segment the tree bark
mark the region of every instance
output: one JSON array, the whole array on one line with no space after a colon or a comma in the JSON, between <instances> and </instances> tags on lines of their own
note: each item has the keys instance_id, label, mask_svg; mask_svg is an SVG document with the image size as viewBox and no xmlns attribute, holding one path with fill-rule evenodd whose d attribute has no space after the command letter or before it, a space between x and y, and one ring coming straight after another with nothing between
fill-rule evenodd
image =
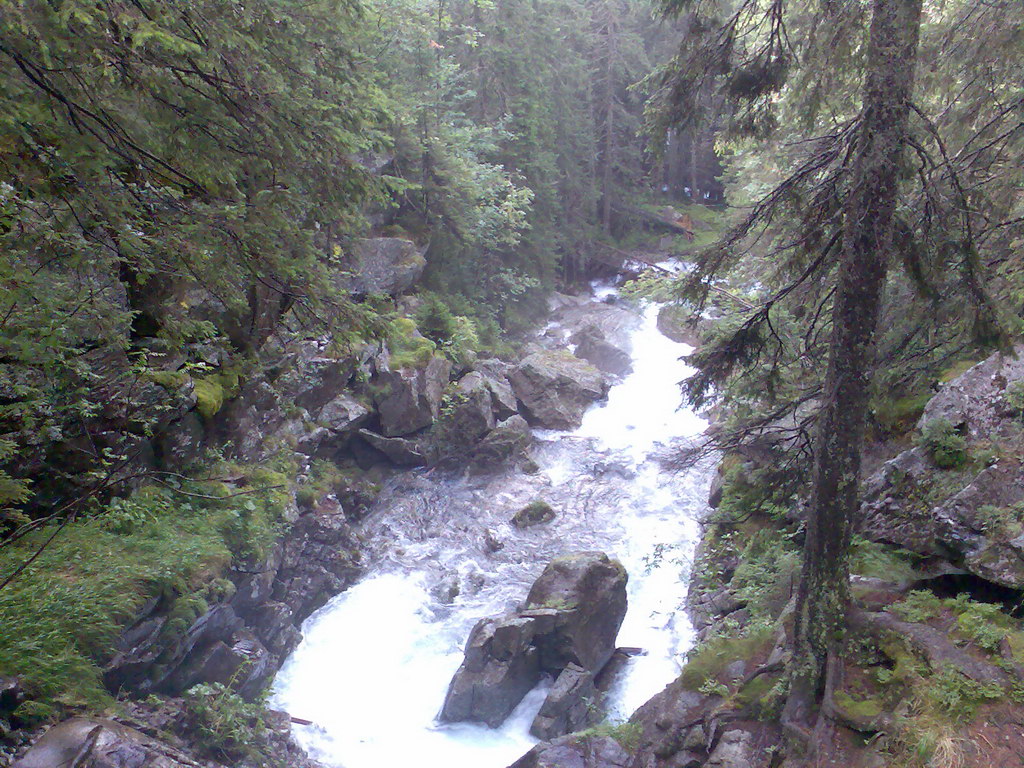
<instances>
[{"instance_id":1,"label":"tree bark","mask_svg":"<svg viewBox=\"0 0 1024 768\"><path fill-rule=\"evenodd\" d=\"M845 206L840 269L833 309L833 325L822 408L817 427L812 495L796 607L790 693L783 718L791 732L808 740L822 704L829 705L826 691L833 690L849 604L848 550L852 521L858 506L858 487L870 378L874 362L874 338L892 243L892 233L920 27L921 0L873 0L862 119L851 169L851 186Z\"/></svg>"}]
</instances>

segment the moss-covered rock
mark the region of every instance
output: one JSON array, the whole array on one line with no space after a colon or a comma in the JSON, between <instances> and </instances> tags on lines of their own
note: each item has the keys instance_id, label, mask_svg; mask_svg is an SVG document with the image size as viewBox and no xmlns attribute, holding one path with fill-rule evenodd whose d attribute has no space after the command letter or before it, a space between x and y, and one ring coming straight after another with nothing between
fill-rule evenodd
<instances>
[{"instance_id":1,"label":"moss-covered rock","mask_svg":"<svg viewBox=\"0 0 1024 768\"><path fill-rule=\"evenodd\" d=\"M556 513L553 507L547 502L541 499L537 499L532 501L516 512L510 522L516 527L521 529L541 524L547 523L555 519Z\"/></svg>"}]
</instances>

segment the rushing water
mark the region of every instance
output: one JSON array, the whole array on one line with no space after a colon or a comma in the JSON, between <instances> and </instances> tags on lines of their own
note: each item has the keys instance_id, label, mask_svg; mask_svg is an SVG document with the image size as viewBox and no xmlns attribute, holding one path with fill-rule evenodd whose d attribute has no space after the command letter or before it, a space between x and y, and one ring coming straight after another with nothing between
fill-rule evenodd
<instances>
[{"instance_id":1,"label":"rushing water","mask_svg":"<svg viewBox=\"0 0 1024 768\"><path fill-rule=\"evenodd\" d=\"M630 320L633 372L611 390L607 401L591 408L575 432L538 431L533 454L541 470L529 475L510 470L479 476L443 476L428 472L407 472L387 485L367 524L374 572L312 616L303 627L304 640L280 672L275 685L274 704L316 725L295 728L302 746L326 765L359 768L423 765L451 768L505 768L536 743L527 731L546 693L544 684L530 694L499 730L471 724L437 725L435 720L473 624L480 618L514 609L550 558L571 551L599 549L621 560L629 573L629 609L618 638L619 645L642 647L647 654L632 658L608 693L610 717L622 720L675 677L693 634L682 608L688 569L712 473L707 463L676 474L661 464L673 444L699 434L706 424L689 410L679 409L679 382L693 372L680 358L691 350L660 335L656 326L657 307L649 306ZM560 512L555 522L520 531L508 524L514 511L539 496ZM592 305L574 307L576 318L608 307L599 303L611 290L597 286ZM571 329L555 326L549 332L566 336Z\"/></svg>"}]
</instances>

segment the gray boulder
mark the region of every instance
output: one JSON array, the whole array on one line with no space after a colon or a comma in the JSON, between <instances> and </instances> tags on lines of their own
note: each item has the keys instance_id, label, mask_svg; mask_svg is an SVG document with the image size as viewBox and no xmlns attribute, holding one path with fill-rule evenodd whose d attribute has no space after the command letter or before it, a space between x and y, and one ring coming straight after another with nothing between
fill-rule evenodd
<instances>
[{"instance_id":1,"label":"gray boulder","mask_svg":"<svg viewBox=\"0 0 1024 768\"><path fill-rule=\"evenodd\" d=\"M474 443L482 438L495 427L496 421L492 405L492 392L484 375L473 370L461 378L456 385L451 397L452 403L451 412L446 416L447 438L453 445L467 446Z\"/></svg>"},{"instance_id":2,"label":"gray boulder","mask_svg":"<svg viewBox=\"0 0 1024 768\"><path fill-rule=\"evenodd\" d=\"M316 422L336 434L353 431L361 426L369 419L371 412L361 401L348 392L342 391L322 405L319 409L310 413Z\"/></svg>"},{"instance_id":3,"label":"gray boulder","mask_svg":"<svg viewBox=\"0 0 1024 768\"><path fill-rule=\"evenodd\" d=\"M572 429L579 426L586 407L606 394L609 385L600 372L590 364L561 349L560 351L537 351L525 358L512 372L509 379L516 396L523 404L527 418L531 423L545 428L558 429Z\"/></svg>"},{"instance_id":4,"label":"gray boulder","mask_svg":"<svg viewBox=\"0 0 1024 768\"><path fill-rule=\"evenodd\" d=\"M1010 357L997 352L946 384L927 404L918 424L919 428L928 422L938 419L945 419L955 427L962 427L969 440L989 439L1005 427L1005 393L1010 386L1024 379L1024 345L1019 345L1014 351L1017 357Z\"/></svg>"},{"instance_id":5,"label":"gray boulder","mask_svg":"<svg viewBox=\"0 0 1024 768\"><path fill-rule=\"evenodd\" d=\"M758 744L752 732L739 728L734 728L724 732L713 750L704 764L705 768L768 768L772 761L772 757L762 746Z\"/></svg>"},{"instance_id":6,"label":"gray boulder","mask_svg":"<svg viewBox=\"0 0 1024 768\"><path fill-rule=\"evenodd\" d=\"M924 448L918 447L903 452L887 462L864 483L862 504L859 519L860 531L865 537L927 555L936 555L942 553L938 544L938 526L930 506L915 500L928 497L928 486L936 471Z\"/></svg>"},{"instance_id":7,"label":"gray boulder","mask_svg":"<svg viewBox=\"0 0 1024 768\"><path fill-rule=\"evenodd\" d=\"M576 344L574 355L589 362L602 372L616 376L624 377L632 371L632 359L629 353L609 342L600 329L593 325L589 325L569 338L571 343Z\"/></svg>"},{"instance_id":8,"label":"gray boulder","mask_svg":"<svg viewBox=\"0 0 1024 768\"><path fill-rule=\"evenodd\" d=\"M512 366L496 359L478 361L475 366L477 372L482 375L492 396L492 404L496 418L500 420L506 419L518 413L518 403L514 392L508 378Z\"/></svg>"},{"instance_id":9,"label":"gray boulder","mask_svg":"<svg viewBox=\"0 0 1024 768\"><path fill-rule=\"evenodd\" d=\"M948 550L952 551L965 569L982 578L1003 586L1015 589L1024 588L1024 531L1018 506L1024 499L1024 474L1019 463L1007 459L982 471L970 484L940 505L933 512L937 524L939 540Z\"/></svg>"},{"instance_id":10,"label":"gray boulder","mask_svg":"<svg viewBox=\"0 0 1024 768\"><path fill-rule=\"evenodd\" d=\"M611 736L597 736L581 737L575 735L562 737L550 742L542 742L513 764L510 768L626 768L633 765L632 756Z\"/></svg>"},{"instance_id":11,"label":"gray boulder","mask_svg":"<svg viewBox=\"0 0 1024 768\"><path fill-rule=\"evenodd\" d=\"M183 753L132 728L110 720L82 717L65 721L49 729L22 757L13 764L12 768L131 768L202 768L202 765Z\"/></svg>"},{"instance_id":12,"label":"gray boulder","mask_svg":"<svg viewBox=\"0 0 1024 768\"><path fill-rule=\"evenodd\" d=\"M476 624L467 644L464 660L451 682L440 718L450 722L470 720L498 726L545 674L559 677L569 665L593 677L613 655L615 638L626 610L626 573L620 564L602 553L585 552L554 559L534 584L524 609L504 617L485 619ZM579 719L578 705L588 683L571 675L564 680L539 727L550 733Z\"/></svg>"},{"instance_id":13,"label":"gray boulder","mask_svg":"<svg viewBox=\"0 0 1024 768\"><path fill-rule=\"evenodd\" d=\"M358 295L377 294L398 295L408 290L418 281L426 265L424 255L426 250L409 240L398 238L366 238L357 241L351 252L351 274L346 274L338 280L341 288Z\"/></svg>"},{"instance_id":14,"label":"gray boulder","mask_svg":"<svg viewBox=\"0 0 1024 768\"><path fill-rule=\"evenodd\" d=\"M516 414L498 423L494 427L474 450L473 455L474 462L480 465L492 464L507 460L518 454L524 453L532 441L532 432L526 420L521 416Z\"/></svg>"},{"instance_id":15,"label":"gray boulder","mask_svg":"<svg viewBox=\"0 0 1024 768\"><path fill-rule=\"evenodd\" d=\"M427 463L427 459L419 445L412 440L399 437L385 437L363 429L358 432L359 437L363 438L368 444L385 455L391 462L400 467L412 467L421 466Z\"/></svg>"},{"instance_id":16,"label":"gray boulder","mask_svg":"<svg viewBox=\"0 0 1024 768\"><path fill-rule=\"evenodd\" d=\"M700 320L699 316L694 316L692 310L677 304L665 304L659 311L657 319L657 328L665 336L674 342L687 344L693 347L699 347L701 331L697 324Z\"/></svg>"},{"instance_id":17,"label":"gray boulder","mask_svg":"<svg viewBox=\"0 0 1024 768\"><path fill-rule=\"evenodd\" d=\"M537 627L533 619L512 615L501 619L483 619L474 627L466 647L464 661L451 682L441 714L441 719L448 722L473 721L486 723L492 727L499 726L530 690L540 681L542 674L539 661L539 651L532 645Z\"/></svg>"},{"instance_id":18,"label":"gray boulder","mask_svg":"<svg viewBox=\"0 0 1024 768\"><path fill-rule=\"evenodd\" d=\"M449 380L451 363L443 357L433 356L425 367L380 372L377 381L383 391L377 402L383 434L387 437L405 436L433 424L438 417L442 397Z\"/></svg>"},{"instance_id":19,"label":"gray boulder","mask_svg":"<svg viewBox=\"0 0 1024 768\"><path fill-rule=\"evenodd\" d=\"M595 683L595 674L575 664L569 664L559 675L531 725L530 733L539 739L548 740L566 734L582 730L598 722L601 718L601 713L596 704L599 696Z\"/></svg>"}]
</instances>

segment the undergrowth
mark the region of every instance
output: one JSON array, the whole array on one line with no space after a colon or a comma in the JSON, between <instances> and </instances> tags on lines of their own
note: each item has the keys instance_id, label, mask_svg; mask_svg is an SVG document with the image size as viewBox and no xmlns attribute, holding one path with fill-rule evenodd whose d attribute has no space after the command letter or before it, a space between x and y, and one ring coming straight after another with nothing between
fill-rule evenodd
<instances>
[{"instance_id":1,"label":"undergrowth","mask_svg":"<svg viewBox=\"0 0 1024 768\"><path fill-rule=\"evenodd\" d=\"M250 472L244 490L218 482L184 482L178 490L157 486L145 486L126 499L115 499L89 517L68 524L22 574L0 592L0 674L20 675L33 700L16 713L20 719L46 719L68 709L107 710L114 702L102 684L100 667L110 658L123 625L134 617L143 603L154 596L183 600L172 608L168 631L186 627L203 610L206 599L222 599L230 592L231 583L216 578L232 560L251 562L262 559L281 532L281 516L289 497L287 476L264 469ZM57 529L52 525L0 550L0 580L5 579L32 555Z\"/></svg>"}]
</instances>

